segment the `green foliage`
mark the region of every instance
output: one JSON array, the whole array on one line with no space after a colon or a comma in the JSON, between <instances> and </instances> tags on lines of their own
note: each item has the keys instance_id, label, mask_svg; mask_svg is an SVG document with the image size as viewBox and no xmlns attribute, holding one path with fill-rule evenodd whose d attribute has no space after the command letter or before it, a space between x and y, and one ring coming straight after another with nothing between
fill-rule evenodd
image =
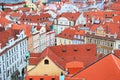
<instances>
[{"instance_id":1,"label":"green foliage","mask_svg":"<svg viewBox=\"0 0 120 80\"><path fill-rule=\"evenodd\" d=\"M24 7L28 7L25 3Z\"/></svg>"},{"instance_id":2,"label":"green foliage","mask_svg":"<svg viewBox=\"0 0 120 80\"><path fill-rule=\"evenodd\" d=\"M4 12L5 9L3 3L2 5L2 9Z\"/></svg>"}]
</instances>

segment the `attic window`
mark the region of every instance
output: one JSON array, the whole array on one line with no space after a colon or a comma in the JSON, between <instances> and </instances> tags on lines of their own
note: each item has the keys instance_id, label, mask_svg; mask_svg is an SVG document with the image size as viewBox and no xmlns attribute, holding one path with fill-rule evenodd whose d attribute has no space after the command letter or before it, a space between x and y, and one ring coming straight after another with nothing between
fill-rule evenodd
<instances>
[{"instance_id":1,"label":"attic window","mask_svg":"<svg viewBox=\"0 0 120 80\"><path fill-rule=\"evenodd\" d=\"M87 24L82 25L85 27L86 25Z\"/></svg>"},{"instance_id":2,"label":"attic window","mask_svg":"<svg viewBox=\"0 0 120 80\"><path fill-rule=\"evenodd\" d=\"M107 14L105 14L105 17L107 17Z\"/></svg>"},{"instance_id":3,"label":"attic window","mask_svg":"<svg viewBox=\"0 0 120 80\"><path fill-rule=\"evenodd\" d=\"M29 80L34 80L31 78L29 78Z\"/></svg>"},{"instance_id":4,"label":"attic window","mask_svg":"<svg viewBox=\"0 0 120 80\"><path fill-rule=\"evenodd\" d=\"M49 60L45 59L44 62L44 64L49 64Z\"/></svg>"},{"instance_id":5,"label":"attic window","mask_svg":"<svg viewBox=\"0 0 120 80\"><path fill-rule=\"evenodd\" d=\"M87 47L87 51L90 51L92 49L88 48Z\"/></svg>"},{"instance_id":6,"label":"attic window","mask_svg":"<svg viewBox=\"0 0 120 80\"><path fill-rule=\"evenodd\" d=\"M111 15L114 17L114 14Z\"/></svg>"},{"instance_id":7,"label":"attic window","mask_svg":"<svg viewBox=\"0 0 120 80\"><path fill-rule=\"evenodd\" d=\"M45 80L42 78L40 78L40 80Z\"/></svg>"}]
</instances>

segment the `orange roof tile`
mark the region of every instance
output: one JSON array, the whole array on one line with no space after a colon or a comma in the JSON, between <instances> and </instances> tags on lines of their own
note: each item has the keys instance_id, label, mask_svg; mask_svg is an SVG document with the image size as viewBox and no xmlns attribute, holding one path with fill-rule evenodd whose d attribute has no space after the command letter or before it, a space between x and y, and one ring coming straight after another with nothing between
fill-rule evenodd
<instances>
[{"instance_id":1,"label":"orange roof tile","mask_svg":"<svg viewBox=\"0 0 120 80\"><path fill-rule=\"evenodd\" d=\"M83 77L85 80L120 80L120 75L119 77L120 71L120 59L115 56L111 54L110 54L106 56L100 60L99 60L95 63L90 66L82 71L80 71L80 72L75 74L71 79L67 79L70 80L75 80L77 79L80 80L78 79L82 80Z\"/></svg>"},{"instance_id":2,"label":"orange roof tile","mask_svg":"<svg viewBox=\"0 0 120 80\"><path fill-rule=\"evenodd\" d=\"M19 9L18 7L18 12L20 10L24 12L30 11L30 8L28 7L20 7Z\"/></svg>"},{"instance_id":3,"label":"orange roof tile","mask_svg":"<svg viewBox=\"0 0 120 80\"><path fill-rule=\"evenodd\" d=\"M8 14L12 17L21 17L22 14L18 12L12 12Z\"/></svg>"},{"instance_id":4,"label":"orange roof tile","mask_svg":"<svg viewBox=\"0 0 120 80\"><path fill-rule=\"evenodd\" d=\"M15 35L19 34L19 31L21 30L17 30L9 29L8 30L4 30L0 32L0 35L3 35L1 36L0 37L1 48L5 47L10 39L12 38L16 39L18 37Z\"/></svg>"},{"instance_id":5,"label":"orange roof tile","mask_svg":"<svg viewBox=\"0 0 120 80\"><path fill-rule=\"evenodd\" d=\"M75 34L79 35L83 35L84 37L85 33L85 30L80 30L75 33Z\"/></svg>"},{"instance_id":6,"label":"orange roof tile","mask_svg":"<svg viewBox=\"0 0 120 80\"><path fill-rule=\"evenodd\" d=\"M0 20L0 24L5 25L7 25L11 22L4 17L1 17Z\"/></svg>"},{"instance_id":7,"label":"orange roof tile","mask_svg":"<svg viewBox=\"0 0 120 80\"><path fill-rule=\"evenodd\" d=\"M69 68L80 68L78 67L82 68L81 67L83 68L84 67L84 63L82 62L77 61L74 61L66 63L66 66L64 67Z\"/></svg>"},{"instance_id":8,"label":"orange roof tile","mask_svg":"<svg viewBox=\"0 0 120 80\"><path fill-rule=\"evenodd\" d=\"M120 56L120 50L118 49L119 50L114 50L114 55L118 56L119 58Z\"/></svg>"},{"instance_id":9,"label":"orange roof tile","mask_svg":"<svg viewBox=\"0 0 120 80\"><path fill-rule=\"evenodd\" d=\"M32 23L38 23L43 22L47 22L50 17L50 14L46 13L41 13L38 15L39 14L33 15L32 14L34 13L28 15L24 14L22 15L20 19L21 22L25 22L26 21ZM36 13L36 12L35 11L35 13Z\"/></svg>"},{"instance_id":10,"label":"orange roof tile","mask_svg":"<svg viewBox=\"0 0 120 80\"><path fill-rule=\"evenodd\" d=\"M80 13L78 12L74 13L68 12L64 12L66 13L62 13L62 14L57 16L57 18L64 17L68 19L69 20L73 21L77 20L80 15Z\"/></svg>"},{"instance_id":11,"label":"orange roof tile","mask_svg":"<svg viewBox=\"0 0 120 80\"><path fill-rule=\"evenodd\" d=\"M25 32L25 33L28 37L32 35L31 34L32 26L26 25L22 25L12 24L12 27L10 28L14 29L19 30L23 29Z\"/></svg>"},{"instance_id":12,"label":"orange roof tile","mask_svg":"<svg viewBox=\"0 0 120 80\"><path fill-rule=\"evenodd\" d=\"M37 60L35 61L34 59L36 58L30 57L30 65L34 64L32 65L38 64L38 62L40 62L43 58L44 60L44 57L48 56L52 61L62 69L64 70L65 68L66 63L73 61L83 62L83 63L85 67L89 65L95 61L97 60L96 53L96 45L92 44L86 44L82 45L64 45L49 47L47 48L42 52L40 57L35 59Z\"/></svg>"},{"instance_id":13,"label":"orange roof tile","mask_svg":"<svg viewBox=\"0 0 120 80\"><path fill-rule=\"evenodd\" d=\"M59 34L56 36L59 37L69 39L73 40L74 38L74 36L77 31L76 29L75 31L75 28L70 27L72 28L67 28L64 30Z\"/></svg>"}]
</instances>

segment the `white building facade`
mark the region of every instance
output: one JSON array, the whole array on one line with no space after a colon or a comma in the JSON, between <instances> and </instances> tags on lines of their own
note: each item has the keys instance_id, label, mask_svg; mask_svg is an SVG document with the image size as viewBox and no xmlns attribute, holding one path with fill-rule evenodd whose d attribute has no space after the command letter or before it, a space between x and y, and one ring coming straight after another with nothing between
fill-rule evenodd
<instances>
[{"instance_id":1,"label":"white building facade","mask_svg":"<svg viewBox=\"0 0 120 80\"><path fill-rule=\"evenodd\" d=\"M22 80L24 78L24 74L25 68L27 64L27 62L25 62L26 56L27 52L28 54L27 45L27 38L25 34L24 35L24 31L22 31L18 34L15 34L16 38L14 38L12 34L11 37L12 35L12 38L11 38L7 41L6 46L2 47L2 44L5 44L3 43L1 43L0 50L0 80L20 80L18 79Z\"/></svg>"}]
</instances>

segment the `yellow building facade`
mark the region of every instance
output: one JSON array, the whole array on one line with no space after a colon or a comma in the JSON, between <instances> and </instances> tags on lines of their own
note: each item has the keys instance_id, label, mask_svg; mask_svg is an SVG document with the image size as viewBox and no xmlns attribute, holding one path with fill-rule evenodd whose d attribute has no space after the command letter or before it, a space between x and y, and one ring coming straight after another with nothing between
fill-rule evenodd
<instances>
[{"instance_id":1,"label":"yellow building facade","mask_svg":"<svg viewBox=\"0 0 120 80\"><path fill-rule=\"evenodd\" d=\"M57 45L63 45L74 44L71 42L74 42L70 39L63 38L61 37L57 37Z\"/></svg>"},{"instance_id":2,"label":"yellow building facade","mask_svg":"<svg viewBox=\"0 0 120 80\"><path fill-rule=\"evenodd\" d=\"M86 45L88 43L96 44L97 46L97 51L98 55L101 54L105 54L112 53L114 46L114 37L111 37L110 34L105 33L104 29L100 26L100 28L99 26L94 34L92 31L86 33L85 36L85 41Z\"/></svg>"},{"instance_id":3,"label":"yellow building facade","mask_svg":"<svg viewBox=\"0 0 120 80\"><path fill-rule=\"evenodd\" d=\"M53 75L59 76L61 73L62 71L64 74L64 71L55 64L50 58L46 56L43 60L38 63L39 64L34 67L35 66L31 66L33 67L29 66L27 68L28 71L29 69L28 74L28 75L35 76L39 76L39 75L43 76L47 75L48 76L55 76Z\"/></svg>"}]
</instances>

